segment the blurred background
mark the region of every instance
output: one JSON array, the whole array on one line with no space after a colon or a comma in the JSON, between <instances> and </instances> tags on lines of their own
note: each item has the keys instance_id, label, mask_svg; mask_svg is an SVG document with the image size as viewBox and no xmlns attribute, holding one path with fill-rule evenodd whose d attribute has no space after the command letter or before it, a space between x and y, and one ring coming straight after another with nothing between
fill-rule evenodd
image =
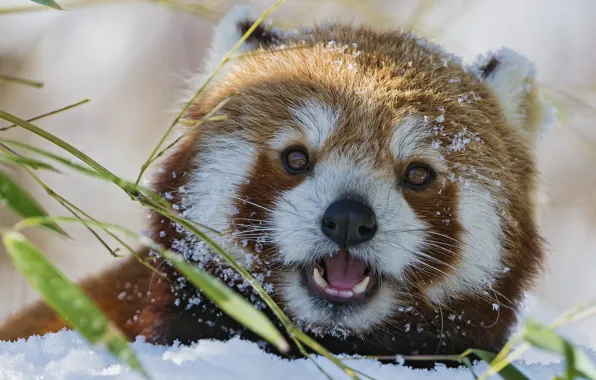
<instances>
[{"instance_id":1,"label":"blurred background","mask_svg":"<svg viewBox=\"0 0 596 380\"><path fill-rule=\"evenodd\" d=\"M41 120L36 123L74 145L120 176L134 180L140 167L175 116L187 90L186 81L201 68L215 23L237 2L208 0L63 0L58 2L70 11L60 12L38 6L27 0L0 0L0 75L16 76L45 82L41 89L0 81L0 109L26 119L89 98L91 102L69 111ZM506 46L524 54L537 64L539 83L561 111L561 123L540 143L539 162L546 193L542 199L540 224L548 244L548 268L535 293L540 306L557 314L596 296L596 181L596 58L595 0L502 0L498 1L442 0L288 0L270 16L274 23L287 28L335 17L366 22L378 27L410 27L468 61L484 51ZM40 175L51 188L99 220L116 223L138 231L143 228L145 214L123 192L111 185L80 176ZM74 240L69 241L40 230L29 231L28 235L68 277L77 279L100 270L116 260L83 228L66 226ZM37 298L37 294L25 282L0 247L0 321L21 306ZM41 201L52 215L66 215L65 210L25 173L10 168L12 174ZM573 339L596 348L596 317L577 324ZM59 153L53 145L21 130L13 129L1 134ZM18 218L0 207L0 226L11 226ZM242 2L253 4L257 11L265 10L273 1L252 0Z\"/></svg>"}]
</instances>

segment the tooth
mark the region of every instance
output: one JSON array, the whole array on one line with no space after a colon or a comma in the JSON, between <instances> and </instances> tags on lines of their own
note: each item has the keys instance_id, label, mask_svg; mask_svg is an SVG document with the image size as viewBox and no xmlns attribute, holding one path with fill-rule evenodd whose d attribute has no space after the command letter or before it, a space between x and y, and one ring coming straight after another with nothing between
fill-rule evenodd
<instances>
[{"instance_id":1,"label":"tooth","mask_svg":"<svg viewBox=\"0 0 596 380\"><path fill-rule=\"evenodd\" d=\"M325 292L333 296L338 296L339 293L338 290L337 290L333 288L327 288L323 290L325 291Z\"/></svg>"},{"instance_id":2,"label":"tooth","mask_svg":"<svg viewBox=\"0 0 596 380\"><path fill-rule=\"evenodd\" d=\"M366 289L370 280L370 276L366 276L362 281L357 284L352 288L352 292L355 294L359 294L363 293Z\"/></svg>"},{"instance_id":3,"label":"tooth","mask_svg":"<svg viewBox=\"0 0 596 380\"><path fill-rule=\"evenodd\" d=\"M328 283L323 279L320 273L317 268L314 268L313 274L313 278L315 282L320 288L325 289L328 287Z\"/></svg>"},{"instance_id":4,"label":"tooth","mask_svg":"<svg viewBox=\"0 0 596 380\"><path fill-rule=\"evenodd\" d=\"M339 296L343 298L350 298L355 294L352 291L348 290L343 290L339 292Z\"/></svg>"}]
</instances>

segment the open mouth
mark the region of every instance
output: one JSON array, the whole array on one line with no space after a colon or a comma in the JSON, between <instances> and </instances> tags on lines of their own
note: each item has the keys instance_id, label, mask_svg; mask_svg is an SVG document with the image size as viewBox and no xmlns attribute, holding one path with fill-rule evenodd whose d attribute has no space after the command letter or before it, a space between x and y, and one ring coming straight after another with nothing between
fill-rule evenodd
<instances>
[{"instance_id":1,"label":"open mouth","mask_svg":"<svg viewBox=\"0 0 596 380\"><path fill-rule=\"evenodd\" d=\"M376 287L378 282L377 278L364 261L350 255L348 251L342 249L335 253L317 262L305 270L306 277L308 286L313 293L322 298L335 303L362 303L367 301Z\"/></svg>"}]
</instances>

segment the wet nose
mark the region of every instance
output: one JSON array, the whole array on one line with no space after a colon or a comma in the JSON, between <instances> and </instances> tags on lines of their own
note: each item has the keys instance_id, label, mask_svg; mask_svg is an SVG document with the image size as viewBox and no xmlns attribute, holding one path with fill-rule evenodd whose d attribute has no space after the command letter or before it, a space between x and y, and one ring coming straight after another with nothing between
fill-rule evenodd
<instances>
[{"instance_id":1,"label":"wet nose","mask_svg":"<svg viewBox=\"0 0 596 380\"><path fill-rule=\"evenodd\" d=\"M359 201L351 199L343 199L335 202L330 205L323 216L322 227L323 233L342 248L348 248L367 241L371 239L375 235L377 228L376 218L374 212L366 205Z\"/></svg>"}]
</instances>

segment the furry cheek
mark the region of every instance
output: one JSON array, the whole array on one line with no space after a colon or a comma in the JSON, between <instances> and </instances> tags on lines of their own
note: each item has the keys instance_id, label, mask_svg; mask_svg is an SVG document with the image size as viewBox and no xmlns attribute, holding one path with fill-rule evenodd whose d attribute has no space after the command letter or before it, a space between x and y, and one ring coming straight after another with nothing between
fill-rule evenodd
<instances>
[{"instance_id":1,"label":"furry cheek","mask_svg":"<svg viewBox=\"0 0 596 380\"><path fill-rule=\"evenodd\" d=\"M203 224L218 230L228 230L230 225L238 217L238 210L234 203L238 197L237 187L250 183L249 175L256 161L257 152L253 144L242 138L223 135L207 136L201 144L196 161L197 170L188 174L189 179L183 189L178 189L182 194L181 208L184 216L195 222ZM187 236L193 241L175 242L175 248L182 248L186 257L200 260L204 255L207 247L192 236ZM234 257L242 263L245 263L246 256L241 249L228 246L231 241L216 237L218 243L227 245Z\"/></svg>"},{"instance_id":2,"label":"furry cheek","mask_svg":"<svg viewBox=\"0 0 596 380\"><path fill-rule=\"evenodd\" d=\"M435 304L439 304L450 298L455 298L471 292L480 293L486 289L490 289L499 276L506 271L503 261L502 244L503 236L501 219L497 198L489 189L477 183L470 181L467 186L462 186L457 206L458 222L462 229L461 237L458 242L461 247L449 274L427 290L428 299Z\"/></svg>"}]
</instances>

